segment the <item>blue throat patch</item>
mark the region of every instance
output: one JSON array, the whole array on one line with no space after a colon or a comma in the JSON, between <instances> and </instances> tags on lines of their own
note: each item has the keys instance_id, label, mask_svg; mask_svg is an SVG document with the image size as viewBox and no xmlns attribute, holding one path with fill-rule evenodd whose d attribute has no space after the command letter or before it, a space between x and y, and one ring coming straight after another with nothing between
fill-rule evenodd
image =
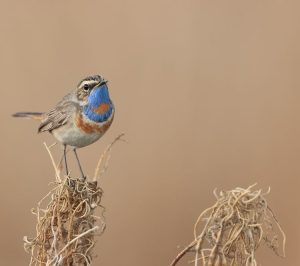
<instances>
[{"instance_id":1,"label":"blue throat patch","mask_svg":"<svg viewBox=\"0 0 300 266\"><path fill-rule=\"evenodd\" d=\"M86 117L95 122L103 122L107 121L110 117L114 109L114 107L111 100L110 99L109 95L108 88L105 83L99 87L93 89L93 90L90 94L88 100L88 104L83 108L83 112ZM98 108L103 104L109 107L104 112L100 112L94 111Z\"/></svg>"}]
</instances>

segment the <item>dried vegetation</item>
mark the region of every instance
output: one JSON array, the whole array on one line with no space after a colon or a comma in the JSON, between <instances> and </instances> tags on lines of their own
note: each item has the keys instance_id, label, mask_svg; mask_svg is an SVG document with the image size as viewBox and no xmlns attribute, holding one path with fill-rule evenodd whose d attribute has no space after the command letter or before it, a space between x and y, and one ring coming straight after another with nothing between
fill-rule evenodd
<instances>
[{"instance_id":1,"label":"dried vegetation","mask_svg":"<svg viewBox=\"0 0 300 266\"><path fill-rule=\"evenodd\" d=\"M236 188L232 190L218 193L214 191L216 202L213 206L203 211L198 218L194 227L194 240L185 248L180 252L171 264L171 266L175 266L186 254L191 252L195 255L192 263L196 266L200 265L207 266L257 266L256 251L263 242L278 255L285 256L285 243L286 239L285 235L266 200L265 195L269 193L270 189L265 193L260 190L253 191L254 184L246 189L240 188ZM279 250L282 249L281 255Z\"/></svg>"},{"instance_id":2,"label":"dried vegetation","mask_svg":"<svg viewBox=\"0 0 300 266\"><path fill-rule=\"evenodd\" d=\"M36 234L35 238L24 237L24 244L25 250L31 254L30 265L90 265L93 257L93 248L95 245L95 236L102 234L105 229L105 221L103 216L104 208L101 204L102 191L97 182L107 168L109 157L109 153L113 144L124 135L122 133L112 142L101 156L95 171L94 178L90 181L79 178L72 178L68 176L60 178L60 164L57 167L50 151L50 147L45 146L51 158L56 174L56 179L54 186L44 198L38 203L37 207L31 211L37 217Z\"/></svg>"}]
</instances>

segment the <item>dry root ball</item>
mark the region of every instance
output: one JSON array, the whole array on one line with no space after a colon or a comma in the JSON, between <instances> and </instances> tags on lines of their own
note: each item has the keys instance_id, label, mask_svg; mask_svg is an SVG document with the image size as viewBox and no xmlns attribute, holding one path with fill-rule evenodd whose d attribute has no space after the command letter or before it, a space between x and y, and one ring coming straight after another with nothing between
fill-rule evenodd
<instances>
[{"instance_id":1,"label":"dry root ball","mask_svg":"<svg viewBox=\"0 0 300 266\"><path fill-rule=\"evenodd\" d=\"M213 206L205 210L198 218L194 228L194 241L189 244L183 251L179 253L171 265L175 265L187 252L194 252L195 256L193 261L194 265L215 266L240 265L253 266L257 265L255 254L261 243L265 242L278 256L280 247L279 236L282 241L283 257L284 255L285 239L285 235L268 204L264 196L270 192L263 193L261 190L251 191L254 185L246 189L238 188L226 192L222 191L218 194L214 191L217 201ZM202 224L202 230L199 229Z\"/></svg>"},{"instance_id":2,"label":"dry root ball","mask_svg":"<svg viewBox=\"0 0 300 266\"><path fill-rule=\"evenodd\" d=\"M103 192L97 182L107 169L112 147L117 141L123 140L124 132L115 138L101 155L96 168L92 181L84 180L80 178L72 178L68 176L61 178L61 161L57 166L50 150L55 144L49 147L44 143L52 162L55 172L56 178L55 187L38 203L37 208L31 211L37 216L36 234L35 238L24 237L24 244L25 250L31 254L30 265L44 265L48 266L53 265L57 266L64 265L91 265L93 255L92 251L95 244L95 236L104 232L105 224L103 214L104 208L101 204L101 199Z\"/></svg>"},{"instance_id":3,"label":"dry root ball","mask_svg":"<svg viewBox=\"0 0 300 266\"><path fill-rule=\"evenodd\" d=\"M103 209L100 204L102 194L102 190L97 186L97 182L88 182L81 179L72 179L67 176L64 182L56 183L56 187L40 202L37 209L32 212L37 215L37 227L36 225L37 236L33 239L25 238L25 249L32 254L30 265L87 265L91 264L92 256L92 249L94 245L94 237L96 232L103 232L105 225L103 218L95 215L96 208L99 207ZM50 201L46 208L41 208L40 206L46 198L50 198ZM97 225L99 219L101 226Z\"/></svg>"}]
</instances>

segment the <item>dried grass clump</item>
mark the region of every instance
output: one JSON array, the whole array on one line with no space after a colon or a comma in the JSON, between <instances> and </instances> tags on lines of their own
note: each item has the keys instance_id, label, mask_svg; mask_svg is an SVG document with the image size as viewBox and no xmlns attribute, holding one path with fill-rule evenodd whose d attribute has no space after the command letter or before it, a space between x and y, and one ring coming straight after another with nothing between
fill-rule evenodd
<instances>
[{"instance_id":1,"label":"dried grass clump","mask_svg":"<svg viewBox=\"0 0 300 266\"><path fill-rule=\"evenodd\" d=\"M264 196L270 192L270 188L265 194L261 190L251 191L255 184L246 189L238 188L228 191L222 191L218 194L214 191L217 201L213 206L203 211L198 218L194 227L194 239L185 249L180 252L171 264L173 266L188 252L194 252L194 265L213 266L238 266L242 265L249 266L257 266L255 254L261 243L263 242L279 256L285 256L285 235L267 202ZM283 255L278 254L281 245L283 251ZM201 221L203 224L202 230L199 230ZM279 238L280 236L282 241L280 245Z\"/></svg>"},{"instance_id":2,"label":"dried grass clump","mask_svg":"<svg viewBox=\"0 0 300 266\"><path fill-rule=\"evenodd\" d=\"M105 224L103 218L94 215L95 209L101 207L100 202L101 202L102 190L97 186L97 182L89 182L78 179L73 179L67 176L64 181L57 184L48 196L51 198L49 204L45 209L39 207L33 212L36 214L38 222L36 227L37 235L33 240L26 239L25 248L28 252L31 252L31 261L30 265L90 265L92 258L91 252L94 245L94 238L95 234L100 228L96 223L99 219L101 224L101 232L104 232Z\"/></svg>"},{"instance_id":3,"label":"dried grass clump","mask_svg":"<svg viewBox=\"0 0 300 266\"><path fill-rule=\"evenodd\" d=\"M30 265L91 265L93 255L92 251L95 244L95 236L103 233L105 229L105 223L103 215L104 208L101 204L101 200L103 192L98 185L97 180L105 171L107 167L109 158L109 152L113 144L124 135L121 134L112 142L101 156L96 169L94 177L92 181L84 180L80 178L72 178L68 176L60 178L60 167L57 167L54 161L49 148L45 145L50 156L56 172L56 180L54 188L38 203L37 208L32 210L37 219L36 232L36 237L32 238L24 237L24 244L25 250L31 254L31 258Z\"/></svg>"}]
</instances>

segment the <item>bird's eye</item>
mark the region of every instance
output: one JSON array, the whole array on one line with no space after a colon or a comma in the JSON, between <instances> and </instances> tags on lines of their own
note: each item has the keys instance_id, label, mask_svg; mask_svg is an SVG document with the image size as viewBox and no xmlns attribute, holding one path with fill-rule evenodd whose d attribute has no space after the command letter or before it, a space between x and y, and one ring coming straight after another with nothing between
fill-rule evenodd
<instances>
[{"instance_id":1,"label":"bird's eye","mask_svg":"<svg viewBox=\"0 0 300 266\"><path fill-rule=\"evenodd\" d=\"M88 84L84 84L83 89L86 91L90 90L89 89L89 85Z\"/></svg>"}]
</instances>

